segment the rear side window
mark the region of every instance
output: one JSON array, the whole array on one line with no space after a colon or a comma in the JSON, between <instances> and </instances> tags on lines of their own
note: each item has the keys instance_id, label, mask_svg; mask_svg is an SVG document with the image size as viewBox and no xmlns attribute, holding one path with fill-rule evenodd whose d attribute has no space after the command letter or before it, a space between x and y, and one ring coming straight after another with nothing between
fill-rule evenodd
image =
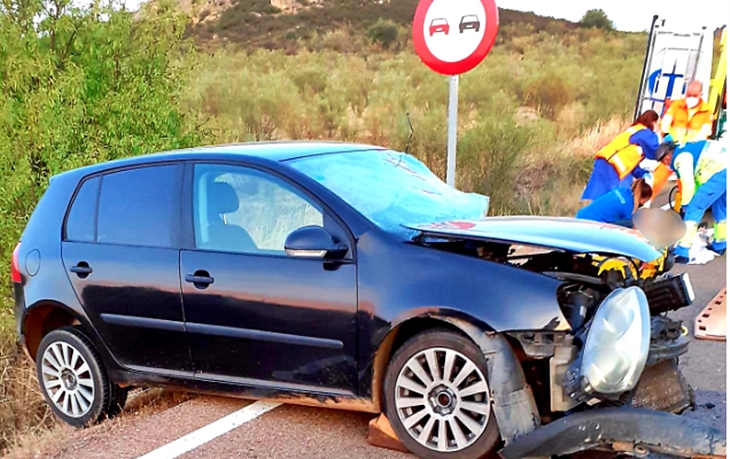
<instances>
[{"instance_id":1,"label":"rear side window","mask_svg":"<svg viewBox=\"0 0 730 459\"><path fill-rule=\"evenodd\" d=\"M172 217L177 213L175 207L175 197L180 195L177 185L177 165L169 165L129 170L105 175L102 180L99 200L97 238L97 243L159 247L170 247L172 243Z\"/></svg>"},{"instance_id":2,"label":"rear side window","mask_svg":"<svg viewBox=\"0 0 730 459\"><path fill-rule=\"evenodd\" d=\"M84 182L75 199L68 217L66 228L66 240L77 242L95 242L95 229L96 206L100 179L97 177Z\"/></svg>"}]
</instances>

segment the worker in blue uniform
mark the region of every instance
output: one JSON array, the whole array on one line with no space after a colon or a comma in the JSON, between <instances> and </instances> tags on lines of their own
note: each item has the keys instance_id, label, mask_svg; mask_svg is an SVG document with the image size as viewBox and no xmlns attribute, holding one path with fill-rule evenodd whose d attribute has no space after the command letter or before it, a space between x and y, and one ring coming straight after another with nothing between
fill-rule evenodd
<instances>
[{"instance_id":1,"label":"worker in blue uniform","mask_svg":"<svg viewBox=\"0 0 730 459\"><path fill-rule=\"evenodd\" d=\"M655 111L647 110L635 121L633 125L619 135L595 154L594 169L582 196L582 200L591 201L618 187L630 188L634 180L643 177L648 172L640 167L640 163L645 159L656 160L656 152L659 145L659 137L655 131L659 117Z\"/></svg>"},{"instance_id":2,"label":"worker in blue uniform","mask_svg":"<svg viewBox=\"0 0 730 459\"><path fill-rule=\"evenodd\" d=\"M726 250L727 188L726 163L727 159L727 139L723 138L719 140L706 140L695 142L689 142L677 150L672 165L680 183L681 213L685 222L686 228L685 236L680 240L675 249L676 262L686 264L689 260L689 250L696 236L699 224L707 210L711 209L714 221L714 237L710 248L721 256Z\"/></svg>"},{"instance_id":3,"label":"worker in blue uniform","mask_svg":"<svg viewBox=\"0 0 730 459\"><path fill-rule=\"evenodd\" d=\"M633 228L632 218L635 212L652 198L652 187L642 178L635 181L630 188L618 187L592 201L589 205L578 211L576 218L618 225Z\"/></svg>"}]
</instances>

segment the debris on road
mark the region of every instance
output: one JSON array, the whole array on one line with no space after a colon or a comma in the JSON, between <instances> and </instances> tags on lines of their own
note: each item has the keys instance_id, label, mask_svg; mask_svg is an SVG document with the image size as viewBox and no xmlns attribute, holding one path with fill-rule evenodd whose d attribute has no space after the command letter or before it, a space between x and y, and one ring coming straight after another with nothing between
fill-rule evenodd
<instances>
[{"instance_id":1,"label":"debris on road","mask_svg":"<svg viewBox=\"0 0 730 459\"><path fill-rule=\"evenodd\" d=\"M695 324L695 338L700 339L718 341L726 341L726 287L713 299L697 317Z\"/></svg>"},{"instance_id":2,"label":"debris on road","mask_svg":"<svg viewBox=\"0 0 730 459\"><path fill-rule=\"evenodd\" d=\"M398 438L385 414L381 414L379 417L372 419L369 423L368 434L367 438L369 443L375 446L405 452L409 452L408 450L401 442Z\"/></svg>"}]
</instances>

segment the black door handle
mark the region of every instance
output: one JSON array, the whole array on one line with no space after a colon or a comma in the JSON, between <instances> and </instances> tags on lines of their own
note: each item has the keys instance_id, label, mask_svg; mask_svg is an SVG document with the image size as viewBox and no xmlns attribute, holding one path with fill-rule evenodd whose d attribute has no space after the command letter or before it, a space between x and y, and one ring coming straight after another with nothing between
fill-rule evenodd
<instances>
[{"instance_id":1,"label":"black door handle","mask_svg":"<svg viewBox=\"0 0 730 459\"><path fill-rule=\"evenodd\" d=\"M214 278L210 276L208 272L200 270L193 274L189 274L184 277L186 282L194 284L196 288L201 289L206 289L209 285L214 283Z\"/></svg>"},{"instance_id":2,"label":"black door handle","mask_svg":"<svg viewBox=\"0 0 730 459\"><path fill-rule=\"evenodd\" d=\"M70 271L74 273L79 277L83 279L87 277L93 272L92 268L85 262L80 262L75 266L71 266Z\"/></svg>"}]
</instances>

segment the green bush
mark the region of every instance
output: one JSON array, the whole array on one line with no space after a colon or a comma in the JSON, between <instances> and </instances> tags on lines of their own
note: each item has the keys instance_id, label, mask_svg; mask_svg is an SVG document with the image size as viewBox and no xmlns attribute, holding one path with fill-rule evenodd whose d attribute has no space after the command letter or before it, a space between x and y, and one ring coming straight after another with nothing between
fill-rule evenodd
<instances>
[{"instance_id":1,"label":"green bush","mask_svg":"<svg viewBox=\"0 0 730 459\"><path fill-rule=\"evenodd\" d=\"M196 128L197 114L184 112L179 106L179 97L191 69L181 58L181 38L186 22L169 3L159 2L156 10L148 9L143 20L135 23L131 14L104 9L78 10L63 2L59 16L36 23L21 20L28 11L39 11L43 5L40 0L24 0L7 9L0 6L0 160L0 258L8 264L11 252L29 216L51 177L65 170L106 160L198 144L203 138ZM187 58L192 60L193 54L187 49ZM108 15L108 20L99 20L104 15Z\"/></svg>"},{"instance_id":2,"label":"green bush","mask_svg":"<svg viewBox=\"0 0 730 459\"><path fill-rule=\"evenodd\" d=\"M592 9L587 11L581 20L580 25L587 28L599 28L607 30L614 30L614 26L613 22L609 19L606 13L601 9Z\"/></svg>"},{"instance_id":3,"label":"green bush","mask_svg":"<svg viewBox=\"0 0 730 459\"><path fill-rule=\"evenodd\" d=\"M519 125L506 114L502 112L501 116L494 116L483 119L473 128L466 130L459 141L459 166L466 173L461 175L462 183L471 178L471 183L463 183L470 189L490 196L490 215L501 215L513 212L517 203L515 191L517 178L522 160L521 156L532 146L535 139L533 128Z\"/></svg>"},{"instance_id":4,"label":"green bush","mask_svg":"<svg viewBox=\"0 0 730 459\"><path fill-rule=\"evenodd\" d=\"M399 34L399 31L397 25L391 21L386 21L379 19L376 23L370 26L366 32L372 43L380 44L383 48L387 49L397 42Z\"/></svg>"}]
</instances>

